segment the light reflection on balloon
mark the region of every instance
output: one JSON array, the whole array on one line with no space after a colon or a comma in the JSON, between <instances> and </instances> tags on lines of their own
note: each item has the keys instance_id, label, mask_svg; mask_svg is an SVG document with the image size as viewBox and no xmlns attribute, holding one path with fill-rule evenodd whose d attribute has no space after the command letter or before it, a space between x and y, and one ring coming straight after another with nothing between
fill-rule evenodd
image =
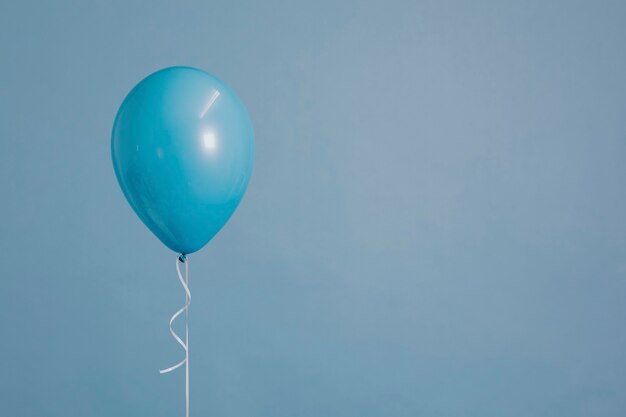
<instances>
[{"instance_id":1,"label":"light reflection on balloon","mask_svg":"<svg viewBox=\"0 0 626 417\"><path fill-rule=\"evenodd\" d=\"M208 132L203 134L203 142L204 148L208 151L214 151L217 145L217 142L215 134L211 132Z\"/></svg>"}]
</instances>

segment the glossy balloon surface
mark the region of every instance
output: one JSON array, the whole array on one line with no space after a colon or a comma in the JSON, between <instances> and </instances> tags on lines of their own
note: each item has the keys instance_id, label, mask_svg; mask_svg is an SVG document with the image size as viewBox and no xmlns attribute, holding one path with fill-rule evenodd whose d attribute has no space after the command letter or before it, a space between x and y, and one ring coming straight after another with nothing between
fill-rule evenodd
<instances>
[{"instance_id":1,"label":"glossy balloon surface","mask_svg":"<svg viewBox=\"0 0 626 417\"><path fill-rule=\"evenodd\" d=\"M199 250L224 226L238 205L247 187L251 175L254 156L254 140L252 126L245 107L233 91L221 81L209 73L191 67L171 67L154 73L143 80L128 94L118 111L113 128L111 145L113 164L118 181L131 207L151 231L168 247L176 252L188 254Z\"/></svg>"}]
</instances>

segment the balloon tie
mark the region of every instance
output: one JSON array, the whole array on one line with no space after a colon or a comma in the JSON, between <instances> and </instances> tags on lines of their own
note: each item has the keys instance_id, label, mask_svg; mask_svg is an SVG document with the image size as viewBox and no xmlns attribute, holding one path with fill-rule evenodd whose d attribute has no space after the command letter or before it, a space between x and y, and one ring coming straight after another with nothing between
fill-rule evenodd
<instances>
[{"instance_id":1,"label":"balloon tie","mask_svg":"<svg viewBox=\"0 0 626 417\"><path fill-rule=\"evenodd\" d=\"M185 351L185 358L177 364L166 369L159 370L160 374L168 373L180 367L184 364L186 372L185 383L186 413L186 417L189 417L189 353L188 330L188 310L190 305L191 297L190 291L188 285L189 281L188 268L188 261L185 254L181 254L176 260L176 268L179 279L185 291L185 298L186 302L184 306L180 309L170 318L169 325L170 332L174 338L182 347ZM185 342L173 331L172 324L176 318L184 312L185 314ZM185 277L184 279L180 269L179 263L185 264Z\"/></svg>"}]
</instances>

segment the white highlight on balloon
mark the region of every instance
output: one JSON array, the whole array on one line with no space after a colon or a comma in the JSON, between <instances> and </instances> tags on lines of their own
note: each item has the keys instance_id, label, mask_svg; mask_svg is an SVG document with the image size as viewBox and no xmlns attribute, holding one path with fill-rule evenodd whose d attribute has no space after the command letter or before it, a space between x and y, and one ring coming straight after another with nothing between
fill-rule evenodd
<instances>
[{"instance_id":1,"label":"white highlight on balloon","mask_svg":"<svg viewBox=\"0 0 626 417\"><path fill-rule=\"evenodd\" d=\"M205 149L210 151L214 150L217 146L217 141L216 136L213 132L208 132L203 135L203 144Z\"/></svg>"},{"instance_id":2,"label":"white highlight on balloon","mask_svg":"<svg viewBox=\"0 0 626 417\"><path fill-rule=\"evenodd\" d=\"M220 95L220 91L214 90L207 104L204 108L200 115L200 118L203 118L206 114L210 108L215 102Z\"/></svg>"}]
</instances>

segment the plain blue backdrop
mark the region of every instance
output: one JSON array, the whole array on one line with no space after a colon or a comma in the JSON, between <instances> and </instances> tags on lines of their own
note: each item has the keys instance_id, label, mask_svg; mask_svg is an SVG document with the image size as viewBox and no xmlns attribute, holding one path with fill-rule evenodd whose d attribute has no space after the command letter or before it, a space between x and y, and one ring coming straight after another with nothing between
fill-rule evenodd
<instances>
[{"instance_id":1,"label":"plain blue backdrop","mask_svg":"<svg viewBox=\"0 0 626 417\"><path fill-rule=\"evenodd\" d=\"M228 417L626 416L626 3L619 1L300 2L267 0L258 2L4 1L0 7L0 265L0 415L26 417L109 416L183 416L184 372L160 376L157 370L181 359L182 351L167 332L167 320L185 298L174 271L175 254L166 249L135 216L117 186L108 143L115 114L126 93L144 76L164 66L191 65L213 72L234 88L247 106L255 128L258 158L248 192L231 221L205 249L191 257L191 415Z\"/></svg>"}]
</instances>

